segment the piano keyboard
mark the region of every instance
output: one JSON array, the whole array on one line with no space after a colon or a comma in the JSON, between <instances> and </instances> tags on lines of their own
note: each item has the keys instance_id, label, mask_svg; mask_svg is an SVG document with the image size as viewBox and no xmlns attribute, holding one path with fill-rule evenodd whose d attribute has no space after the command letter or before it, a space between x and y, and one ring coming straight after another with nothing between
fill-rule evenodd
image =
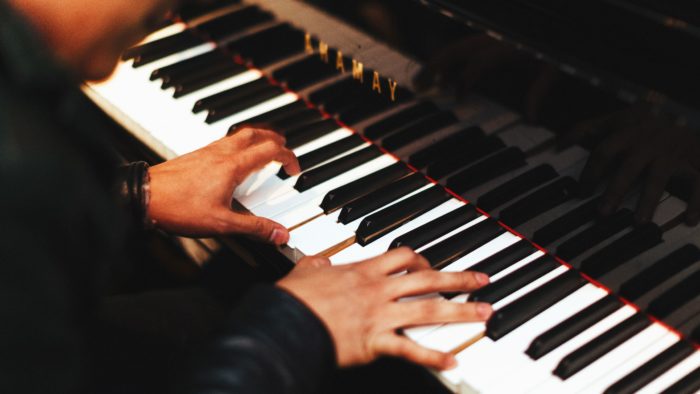
<instances>
[{"instance_id":1,"label":"piano keyboard","mask_svg":"<svg viewBox=\"0 0 700 394\"><path fill-rule=\"evenodd\" d=\"M425 256L435 269L446 271L477 270L489 274L493 283L471 294L441 294L446 302L483 301L492 303L495 313L489 322L450 324L406 329L405 334L422 345L457 354L458 368L434 374L454 391L494 393L635 392L694 392L700 388L700 353L691 341L700 342L700 247L697 230L674 224L674 219L684 210L684 203L666 194L650 224L634 227L632 217L635 194L612 216L596 221L597 194L579 198L576 180L588 153L577 146L559 152L552 147L553 134L545 129L523 124L516 113L475 94L459 105L436 96L418 97L406 88L421 65L308 5L295 1L247 0L177 22L148 37L141 46L128 51L110 80L85 86L84 91L108 113L166 159L204 147L245 123L266 123L283 134L300 161L303 173L287 177L274 162L253 175L234 192L235 201L252 213L274 219L289 228L291 239L282 252L295 261L304 255L323 254L339 265L375 256L395 247L409 246ZM374 70L398 83L396 102L370 89ZM350 57L364 63L363 85L333 67L339 49L349 69ZM305 32L329 45L330 63L321 62L318 51L305 52ZM645 310L660 320L650 319Z\"/></svg>"}]
</instances>

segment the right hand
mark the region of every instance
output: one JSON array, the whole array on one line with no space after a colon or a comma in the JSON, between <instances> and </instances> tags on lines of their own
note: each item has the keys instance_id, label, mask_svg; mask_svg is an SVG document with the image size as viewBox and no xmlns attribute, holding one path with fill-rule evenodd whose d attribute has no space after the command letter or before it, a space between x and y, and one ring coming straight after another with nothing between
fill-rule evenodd
<instances>
[{"instance_id":1,"label":"right hand","mask_svg":"<svg viewBox=\"0 0 700 394\"><path fill-rule=\"evenodd\" d=\"M321 257L307 257L299 261L290 274L278 282L279 286L294 295L307 305L326 325L335 344L337 363L342 367L368 363L382 355L401 357L418 364L439 369L447 369L457 365L451 354L428 349L397 333L403 328L412 326L456 322L474 322L487 320L492 312L490 305L481 303L460 303L450 302L441 297L398 301L402 298L440 292L469 292L485 285L489 281L486 275L474 272L445 273L432 270L425 259L408 248L403 247L388 252L380 256L354 264L331 266L328 259ZM409 273L396 276L405 270Z\"/></svg>"}]
</instances>

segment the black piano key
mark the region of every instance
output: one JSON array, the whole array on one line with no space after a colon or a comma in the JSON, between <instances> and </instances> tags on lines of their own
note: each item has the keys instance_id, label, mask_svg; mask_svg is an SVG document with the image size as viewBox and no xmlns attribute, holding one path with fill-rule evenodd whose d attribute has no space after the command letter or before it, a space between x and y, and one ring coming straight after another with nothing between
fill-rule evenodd
<instances>
[{"instance_id":1,"label":"black piano key","mask_svg":"<svg viewBox=\"0 0 700 394\"><path fill-rule=\"evenodd\" d=\"M329 77L337 75L337 71L332 64L323 62L318 55L310 55L305 58L284 66L278 69L272 73L272 78L280 82L285 83L288 88L294 90L300 90L312 84L323 80ZM330 54L331 58L335 58L335 54Z\"/></svg>"},{"instance_id":2,"label":"black piano key","mask_svg":"<svg viewBox=\"0 0 700 394\"><path fill-rule=\"evenodd\" d=\"M423 168L432 163L440 160L446 157L453 157L471 155L477 152L483 152L485 149L477 149L466 152L464 150L477 145L482 145L486 138L483 132L479 127L473 126L459 131L443 139L438 141L423 149L410 155L408 162L415 167L419 168ZM501 143L499 149L505 146ZM485 153L482 157L489 153ZM500 140L496 139L495 140L500 142Z\"/></svg>"},{"instance_id":3,"label":"black piano key","mask_svg":"<svg viewBox=\"0 0 700 394\"><path fill-rule=\"evenodd\" d=\"M274 19L272 14L255 6L248 6L220 16L205 22L197 26L196 30L210 39L217 42L223 39L248 30L252 27Z\"/></svg>"},{"instance_id":4,"label":"black piano key","mask_svg":"<svg viewBox=\"0 0 700 394\"><path fill-rule=\"evenodd\" d=\"M214 63L222 62L226 60L231 61L223 52L216 50L215 50L163 67L153 70L149 78L151 80L155 80L163 78L177 77L181 77L195 71Z\"/></svg>"},{"instance_id":5,"label":"black piano key","mask_svg":"<svg viewBox=\"0 0 700 394\"><path fill-rule=\"evenodd\" d=\"M364 246L386 234L404 223L409 221L449 199L450 195L439 186L435 186L401 201L389 207L385 208L366 217L362 220L356 232L356 240L359 245Z\"/></svg>"},{"instance_id":6,"label":"black piano key","mask_svg":"<svg viewBox=\"0 0 700 394\"><path fill-rule=\"evenodd\" d=\"M548 181L552 180L558 176L554 168L547 164L542 164L529 170L509 181L480 196L477 200L477 206L484 210L489 211L533 190Z\"/></svg>"},{"instance_id":7,"label":"black piano key","mask_svg":"<svg viewBox=\"0 0 700 394\"><path fill-rule=\"evenodd\" d=\"M381 151L372 145L343 157L330 162L301 174L295 184L294 188L300 192L307 190L358 166L374 159L382 155Z\"/></svg>"},{"instance_id":8,"label":"black piano key","mask_svg":"<svg viewBox=\"0 0 700 394\"><path fill-rule=\"evenodd\" d=\"M318 112L308 107L303 100L298 100L294 102L251 118L245 121L246 124L259 125L264 125L268 127L274 128L278 122L282 122L286 119L296 116L300 114L309 112L316 115L316 120L321 120L322 118ZM229 131L230 131L239 125L232 125Z\"/></svg>"},{"instance_id":9,"label":"black piano key","mask_svg":"<svg viewBox=\"0 0 700 394\"><path fill-rule=\"evenodd\" d=\"M471 141L463 141L459 138L449 139L448 143L454 143L437 157L428 157L424 158L432 160L427 167L426 173L433 178L439 179L459 169L472 164L505 148L505 145L501 139L495 136L491 136L483 139L478 139ZM437 150L441 146L436 146Z\"/></svg>"},{"instance_id":10,"label":"black piano key","mask_svg":"<svg viewBox=\"0 0 700 394\"><path fill-rule=\"evenodd\" d=\"M655 223L646 223L621 237L584 260L581 264L580 269L588 275L597 279L627 261L658 244L662 242L662 236L663 232Z\"/></svg>"},{"instance_id":11,"label":"black piano key","mask_svg":"<svg viewBox=\"0 0 700 394\"><path fill-rule=\"evenodd\" d=\"M468 300L475 302L484 302L493 304L497 302L528 284L561 266L562 265L549 256L542 256L496 281L471 293Z\"/></svg>"},{"instance_id":12,"label":"black piano key","mask_svg":"<svg viewBox=\"0 0 700 394\"><path fill-rule=\"evenodd\" d=\"M282 133L286 138L286 146L291 149L294 149L300 146L340 128L336 121L332 119L326 119L302 125L292 129L287 129Z\"/></svg>"},{"instance_id":13,"label":"black piano key","mask_svg":"<svg viewBox=\"0 0 700 394\"><path fill-rule=\"evenodd\" d=\"M495 342L548 308L583 286L588 283L579 273L574 270L569 271L551 280L515 301L496 311L487 322L486 329L486 335Z\"/></svg>"},{"instance_id":14,"label":"black piano key","mask_svg":"<svg viewBox=\"0 0 700 394\"><path fill-rule=\"evenodd\" d=\"M688 343L684 341L679 341L619 380L605 390L604 394L633 394L652 381L667 371L696 350Z\"/></svg>"},{"instance_id":15,"label":"black piano key","mask_svg":"<svg viewBox=\"0 0 700 394\"><path fill-rule=\"evenodd\" d=\"M129 56L133 61L133 67L139 67L150 63L181 51L194 47L203 43L202 39L188 30L181 32L143 45L126 51L122 58Z\"/></svg>"},{"instance_id":16,"label":"black piano key","mask_svg":"<svg viewBox=\"0 0 700 394\"><path fill-rule=\"evenodd\" d=\"M654 288L658 284L663 282L672 276L681 271L686 267L700 260L700 250L694 244L688 244L681 247L670 254L640 272L622 284L619 290L620 295L633 301L637 299Z\"/></svg>"},{"instance_id":17,"label":"black piano key","mask_svg":"<svg viewBox=\"0 0 700 394\"><path fill-rule=\"evenodd\" d=\"M624 305L614 296L608 295L573 315L541 334L532 341L525 353L530 357L535 360L539 359L569 340L614 312Z\"/></svg>"},{"instance_id":18,"label":"black piano key","mask_svg":"<svg viewBox=\"0 0 700 394\"><path fill-rule=\"evenodd\" d=\"M342 93L326 99L322 105L323 110L330 114L335 114L339 108L345 108L349 105L356 105L368 100L366 96L367 92L365 87L357 83L353 83L347 88ZM375 95L370 97L375 98Z\"/></svg>"},{"instance_id":19,"label":"black piano key","mask_svg":"<svg viewBox=\"0 0 700 394\"><path fill-rule=\"evenodd\" d=\"M228 103L243 99L251 94L265 89L271 86L269 81L265 78L261 78L256 80L240 85L200 99L195 103L192 111L196 113L220 106L225 103Z\"/></svg>"},{"instance_id":20,"label":"black piano key","mask_svg":"<svg viewBox=\"0 0 700 394\"><path fill-rule=\"evenodd\" d=\"M613 349L651 325L651 321L642 313L637 313L618 324L585 344L563 358L555 368L553 374L565 380L572 376L592 363Z\"/></svg>"},{"instance_id":21,"label":"black piano key","mask_svg":"<svg viewBox=\"0 0 700 394\"><path fill-rule=\"evenodd\" d=\"M578 228L595 219L601 199L595 198L570 211L534 232L532 241L542 246L546 246L570 233Z\"/></svg>"},{"instance_id":22,"label":"black piano key","mask_svg":"<svg viewBox=\"0 0 700 394\"><path fill-rule=\"evenodd\" d=\"M647 311L658 318L663 319L680 307L684 305L692 298L697 295L700 288L700 271L696 271L668 290L649 303Z\"/></svg>"},{"instance_id":23,"label":"black piano key","mask_svg":"<svg viewBox=\"0 0 700 394\"><path fill-rule=\"evenodd\" d=\"M633 224L633 217L632 212L628 209L622 209L607 217L558 246L557 251L557 255L565 260L570 260L590 249L601 242Z\"/></svg>"},{"instance_id":24,"label":"black piano key","mask_svg":"<svg viewBox=\"0 0 700 394\"><path fill-rule=\"evenodd\" d=\"M337 221L343 224L347 224L364 216L396 200L429 184L429 183L421 173L415 173L395 181L380 188L347 204L342 208Z\"/></svg>"},{"instance_id":25,"label":"black piano key","mask_svg":"<svg viewBox=\"0 0 700 394\"><path fill-rule=\"evenodd\" d=\"M314 124L325 119L317 110L310 109L307 111L302 111L273 121L269 124L274 130L286 137L290 131L295 130ZM290 146L288 142L286 146ZM249 121L244 122L249 124Z\"/></svg>"},{"instance_id":26,"label":"black piano key","mask_svg":"<svg viewBox=\"0 0 700 394\"><path fill-rule=\"evenodd\" d=\"M451 111L442 111L435 114L430 115L399 130L391 134L382 140L382 146L389 151L394 151L409 144L410 143L441 129L450 125L457 123L457 118Z\"/></svg>"},{"instance_id":27,"label":"black piano key","mask_svg":"<svg viewBox=\"0 0 700 394\"><path fill-rule=\"evenodd\" d=\"M504 208L500 213L499 218L502 222L512 227L516 227L549 210L571 199L575 193L578 185L576 181L570 177L562 177Z\"/></svg>"},{"instance_id":28,"label":"black piano key","mask_svg":"<svg viewBox=\"0 0 700 394\"><path fill-rule=\"evenodd\" d=\"M204 66L178 76L172 76L168 78L163 78L162 81L161 88L164 90L181 85L188 85L200 80L221 74L232 68L239 70L242 72L246 69L237 64L231 59L220 59Z\"/></svg>"},{"instance_id":29,"label":"black piano key","mask_svg":"<svg viewBox=\"0 0 700 394\"><path fill-rule=\"evenodd\" d=\"M700 389L700 366L687 375L664 390L661 394L696 394Z\"/></svg>"},{"instance_id":30,"label":"black piano key","mask_svg":"<svg viewBox=\"0 0 700 394\"><path fill-rule=\"evenodd\" d=\"M426 101L421 101L402 110L370 125L365 128L364 134L367 138L375 140L383 137L403 126L416 121L422 118L440 112L434 103Z\"/></svg>"},{"instance_id":31,"label":"black piano key","mask_svg":"<svg viewBox=\"0 0 700 394\"><path fill-rule=\"evenodd\" d=\"M465 205L442 216L412 230L400 236L393 240L389 247L391 249L406 246L414 250L419 248L459 227L468 223L480 216L472 205Z\"/></svg>"},{"instance_id":32,"label":"black piano key","mask_svg":"<svg viewBox=\"0 0 700 394\"><path fill-rule=\"evenodd\" d=\"M478 263L469 268L472 271L481 272L487 275L491 276L501 271L531 255L537 251L527 240L521 240Z\"/></svg>"},{"instance_id":33,"label":"black piano key","mask_svg":"<svg viewBox=\"0 0 700 394\"><path fill-rule=\"evenodd\" d=\"M301 170L304 171L330 159L360 146L366 142L357 134L353 134L349 136L317 149L302 155L298 157ZM276 176L286 180L289 176L282 167Z\"/></svg>"},{"instance_id":34,"label":"black piano key","mask_svg":"<svg viewBox=\"0 0 700 394\"><path fill-rule=\"evenodd\" d=\"M354 103L345 107L338 108L337 113L338 118L347 124L354 124L365 120L372 116L384 111L401 102L400 101L394 102L383 96L376 96L375 98L370 100L359 103Z\"/></svg>"},{"instance_id":35,"label":"black piano key","mask_svg":"<svg viewBox=\"0 0 700 394\"><path fill-rule=\"evenodd\" d=\"M234 101L226 103L222 103L210 109L206 118L205 122L209 124L214 123L220 120L260 104L275 97L277 97L285 92L278 86L269 85L256 92L254 92L246 96L241 97Z\"/></svg>"},{"instance_id":36,"label":"black piano key","mask_svg":"<svg viewBox=\"0 0 700 394\"><path fill-rule=\"evenodd\" d=\"M308 98L310 102L317 106L322 106L327 101L339 95L342 95L349 90L354 89L358 82L350 77L346 77L322 87L315 89L308 94Z\"/></svg>"},{"instance_id":37,"label":"black piano key","mask_svg":"<svg viewBox=\"0 0 700 394\"><path fill-rule=\"evenodd\" d=\"M262 68L281 60L303 51L303 45L298 44L304 40L304 33L288 24L284 23L250 35L235 41L226 44L226 49L232 53L236 54L242 58L251 61L257 68Z\"/></svg>"},{"instance_id":38,"label":"black piano key","mask_svg":"<svg viewBox=\"0 0 700 394\"><path fill-rule=\"evenodd\" d=\"M244 67L231 61L231 63L221 68L208 69L207 73L200 75L196 78L189 78L183 81L180 81L174 85L175 91L172 97L179 98L213 84L227 78L241 73L247 70Z\"/></svg>"},{"instance_id":39,"label":"black piano key","mask_svg":"<svg viewBox=\"0 0 700 394\"><path fill-rule=\"evenodd\" d=\"M492 179L518 168L526 165L525 155L519 148L511 147L492 155L469 167L448 178L446 182L447 187L459 194L461 194Z\"/></svg>"},{"instance_id":40,"label":"black piano key","mask_svg":"<svg viewBox=\"0 0 700 394\"><path fill-rule=\"evenodd\" d=\"M496 222L489 219L485 220L454 235L422 251L421 254L429 261L431 266L436 269L440 269L463 256L487 243L506 231Z\"/></svg>"},{"instance_id":41,"label":"black piano key","mask_svg":"<svg viewBox=\"0 0 700 394\"><path fill-rule=\"evenodd\" d=\"M410 169L401 162L397 162L380 170L335 189L326 194L320 206L326 215L361 197L385 185L402 178L412 173Z\"/></svg>"}]
</instances>

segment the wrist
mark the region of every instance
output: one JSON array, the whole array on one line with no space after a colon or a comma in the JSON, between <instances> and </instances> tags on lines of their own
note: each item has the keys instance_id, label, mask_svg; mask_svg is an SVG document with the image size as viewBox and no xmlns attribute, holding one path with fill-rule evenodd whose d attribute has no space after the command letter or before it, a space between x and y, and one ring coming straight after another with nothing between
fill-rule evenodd
<instances>
[{"instance_id":1,"label":"wrist","mask_svg":"<svg viewBox=\"0 0 700 394\"><path fill-rule=\"evenodd\" d=\"M152 226L150 219L148 217L148 208L150 201L150 183L149 164L143 161L130 163L123 168L123 178L120 190L121 197L135 222L141 224L147 228Z\"/></svg>"}]
</instances>

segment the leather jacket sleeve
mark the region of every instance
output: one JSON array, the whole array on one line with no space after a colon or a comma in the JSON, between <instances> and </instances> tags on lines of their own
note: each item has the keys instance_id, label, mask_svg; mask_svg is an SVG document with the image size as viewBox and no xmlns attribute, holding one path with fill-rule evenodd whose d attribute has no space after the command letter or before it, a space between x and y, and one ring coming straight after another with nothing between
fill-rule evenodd
<instances>
[{"instance_id":1,"label":"leather jacket sleeve","mask_svg":"<svg viewBox=\"0 0 700 394\"><path fill-rule=\"evenodd\" d=\"M269 285L257 285L248 292L231 314L223 331L198 353L188 371L186 383L179 388L181 393L279 393L313 393L324 379L335 366L335 356L332 341L324 325L306 306L282 289Z\"/></svg>"}]
</instances>

